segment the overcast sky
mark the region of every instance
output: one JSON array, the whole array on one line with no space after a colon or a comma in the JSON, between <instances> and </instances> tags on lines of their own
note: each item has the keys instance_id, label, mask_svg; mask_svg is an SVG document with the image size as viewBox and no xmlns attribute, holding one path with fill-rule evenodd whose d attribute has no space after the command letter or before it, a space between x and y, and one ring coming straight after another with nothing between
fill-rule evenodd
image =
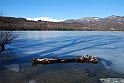
<instances>
[{"instance_id":1,"label":"overcast sky","mask_svg":"<svg viewBox=\"0 0 124 83\"><path fill-rule=\"evenodd\" d=\"M76 19L84 17L92 17L90 16L97 17L106 17L112 15L117 15L124 16L124 0L0 0L0 12L4 12L2 13L6 16L20 17L27 18L39 18L48 19L61 20L72 19Z\"/></svg>"}]
</instances>

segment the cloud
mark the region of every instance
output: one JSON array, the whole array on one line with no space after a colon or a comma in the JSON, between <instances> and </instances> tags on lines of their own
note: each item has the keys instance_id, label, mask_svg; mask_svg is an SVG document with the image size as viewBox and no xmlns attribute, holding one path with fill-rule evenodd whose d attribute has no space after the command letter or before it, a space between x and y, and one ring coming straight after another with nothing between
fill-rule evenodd
<instances>
[{"instance_id":1,"label":"cloud","mask_svg":"<svg viewBox=\"0 0 124 83\"><path fill-rule=\"evenodd\" d=\"M39 21L37 20L45 21L58 22L63 21L63 20L51 19L53 18L45 17L39 17L35 18L25 18L28 20Z\"/></svg>"}]
</instances>

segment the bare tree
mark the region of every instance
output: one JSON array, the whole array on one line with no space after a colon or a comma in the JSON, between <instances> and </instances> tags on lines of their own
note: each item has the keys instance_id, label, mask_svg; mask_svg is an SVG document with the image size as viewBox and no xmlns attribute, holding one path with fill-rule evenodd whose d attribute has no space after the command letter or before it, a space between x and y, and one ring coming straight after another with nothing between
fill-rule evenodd
<instances>
[{"instance_id":1,"label":"bare tree","mask_svg":"<svg viewBox=\"0 0 124 83\"><path fill-rule=\"evenodd\" d=\"M5 50L5 45L7 44L11 44L13 41L14 40L18 37L18 34L17 34L12 31L0 31L0 42L1 52Z\"/></svg>"},{"instance_id":2,"label":"bare tree","mask_svg":"<svg viewBox=\"0 0 124 83\"><path fill-rule=\"evenodd\" d=\"M1 52L5 50L6 43L7 44L11 44L13 41L14 40L18 37L18 34L14 33L14 31L3 31L3 28L5 27L1 27L0 36L0 50ZM0 17L4 17L2 16L4 15L2 11L0 11ZM9 25L10 27L14 27L12 26L15 24L13 23L12 22L13 25ZM5 18L5 20L6 20L6 19Z\"/></svg>"}]
</instances>

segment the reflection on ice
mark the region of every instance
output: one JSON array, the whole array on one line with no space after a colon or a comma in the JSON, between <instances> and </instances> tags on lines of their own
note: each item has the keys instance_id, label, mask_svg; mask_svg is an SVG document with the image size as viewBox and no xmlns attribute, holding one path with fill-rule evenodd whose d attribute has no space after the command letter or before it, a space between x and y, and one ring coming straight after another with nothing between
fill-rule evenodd
<instances>
[{"instance_id":1,"label":"reflection on ice","mask_svg":"<svg viewBox=\"0 0 124 83\"><path fill-rule=\"evenodd\" d=\"M110 68L106 63L105 61L101 61L104 66L108 69Z\"/></svg>"},{"instance_id":2,"label":"reflection on ice","mask_svg":"<svg viewBox=\"0 0 124 83\"><path fill-rule=\"evenodd\" d=\"M117 72L120 73L124 74L124 63L123 65L124 61L123 63L124 59L123 61L124 57L124 56L122 57L123 56L118 56L114 61L113 59L113 64L111 65L111 69L112 69Z\"/></svg>"},{"instance_id":3,"label":"reflection on ice","mask_svg":"<svg viewBox=\"0 0 124 83\"><path fill-rule=\"evenodd\" d=\"M16 72L19 72L20 68L20 65L18 64L9 64L11 65L7 65L3 66L3 67Z\"/></svg>"},{"instance_id":4,"label":"reflection on ice","mask_svg":"<svg viewBox=\"0 0 124 83\"><path fill-rule=\"evenodd\" d=\"M11 50L13 49L7 49L7 50L0 52L0 66L1 66L10 70L17 72L19 72L20 68L20 65L18 63L18 59L16 59L20 57L16 57L18 56Z\"/></svg>"},{"instance_id":5,"label":"reflection on ice","mask_svg":"<svg viewBox=\"0 0 124 83\"><path fill-rule=\"evenodd\" d=\"M107 68L109 72L113 73L113 71L111 70L114 70L109 67L112 65L112 62L108 61L104 59L102 61L101 59L101 63L105 66L103 67Z\"/></svg>"}]
</instances>

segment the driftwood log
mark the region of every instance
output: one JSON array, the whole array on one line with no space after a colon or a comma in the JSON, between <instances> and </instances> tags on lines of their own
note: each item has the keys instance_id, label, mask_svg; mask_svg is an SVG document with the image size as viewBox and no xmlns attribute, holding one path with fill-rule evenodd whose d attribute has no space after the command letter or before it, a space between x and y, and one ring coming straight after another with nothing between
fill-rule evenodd
<instances>
[{"instance_id":1,"label":"driftwood log","mask_svg":"<svg viewBox=\"0 0 124 83\"><path fill-rule=\"evenodd\" d=\"M32 62L34 63L32 64L47 64L60 63L66 63L73 62L84 63L88 62L87 63L91 62L95 64L98 63L99 63L100 59L98 57L94 56L90 56L87 54L84 55L79 58L73 57L75 58L69 59L65 59L51 58L44 58L40 59L36 58L31 58Z\"/></svg>"}]
</instances>

